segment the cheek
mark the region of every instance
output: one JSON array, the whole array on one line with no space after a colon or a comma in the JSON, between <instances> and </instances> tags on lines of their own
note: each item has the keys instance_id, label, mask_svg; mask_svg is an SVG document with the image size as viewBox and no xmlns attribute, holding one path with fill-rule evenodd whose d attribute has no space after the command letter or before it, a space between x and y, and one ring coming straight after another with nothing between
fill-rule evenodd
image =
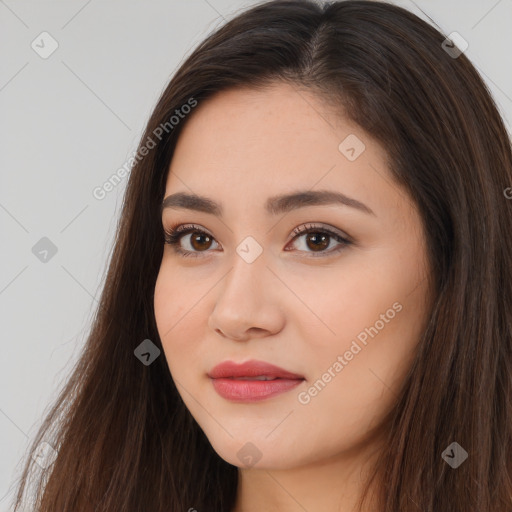
<instances>
[{"instance_id":1,"label":"cheek","mask_svg":"<svg viewBox=\"0 0 512 512\"><path fill-rule=\"evenodd\" d=\"M393 400L393 395L397 393L409 368L426 321L425 286L420 269L414 260L406 265L397 258L396 254L387 256L383 253L374 255L364 263L361 258L353 264L347 260L338 275L332 270L330 274L330 285L325 286L325 292L309 298L315 301L316 310L331 332L319 335L324 330L318 321L311 325L303 323L303 335L308 344L307 358L310 363L309 383L312 387L308 393L319 415L324 408L336 410L340 415L352 410L356 415L360 412L362 416L380 414Z\"/></svg>"},{"instance_id":2,"label":"cheek","mask_svg":"<svg viewBox=\"0 0 512 512\"><path fill-rule=\"evenodd\" d=\"M180 270L178 266L164 257L155 284L154 301L155 317L160 335L165 335L161 342L165 343L167 336L182 328L183 324L189 323L201 306L200 298L205 294L205 285L202 276L189 272L185 269Z\"/></svg>"},{"instance_id":3,"label":"cheek","mask_svg":"<svg viewBox=\"0 0 512 512\"><path fill-rule=\"evenodd\" d=\"M168 334L175 322L174 318L176 309L176 288L170 284L172 281L167 277L163 268L161 267L155 284L154 299L154 306L155 318L159 335L162 342L165 345Z\"/></svg>"},{"instance_id":4,"label":"cheek","mask_svg":"<svg viewBox=\"0 0 512 512\"><path fill-rule=\"evenodd\" d=\"M194 334L194 329L198 329L200 324L197 317L200 311L201 304L197 300L197 293L181 278L175 272L171 272L162 266L158 275L155 286L154 301L155 318L160 339L171 371L179 367L180 363L191 357L194 347L194 341L202 338Z\"/></svg>"},{"instance_id":5,"label":"cheek","mask_svg":"<svg viewBox=\"0 0 512 512\"><path fill-rule=\"evenodd\" d=\"M389 330L389 326L397 323L407 315L397 313L393 306L397 301L403 305L416 277L400 271L392 261L387 267L377 255L363 259L360 254L353 257L346 258L338 265L321 269L317 268L305 269L300 273L291 274L284 277L300 301L296 301L296 306L289 310L290 316L302 328L303 338L312 349L332 355L333 350L343 351L348 350L352 341L359 335L362 341L369 336L366 330L372 328L377 321L378 330ZM384 321L380 316L385 315Z\"/></svg>"},{"instance_id":6,"label":"cheek","mask_svg":"<svg viewBox=\"0 0 512 512\"><path fill-rule=\"evenodd\" d=\"M305 424L314 421L324 439L330 439L337 449L343 450L363 440L375 428L379 425L389 411L395 406L399 392L410 367L421 328L414 322L415 310L405 306L380 330L368 329L369 333L346 318L352 332L361 332L367 335L365 344L356 337L342 336L328 349L323 347L308 353L312 371L307 383L298 399L300 415L296 419L303 418ZM315 451L326 448L325 444L318 440L318 445L314 446Z\"/></svg>"}]
</instances>

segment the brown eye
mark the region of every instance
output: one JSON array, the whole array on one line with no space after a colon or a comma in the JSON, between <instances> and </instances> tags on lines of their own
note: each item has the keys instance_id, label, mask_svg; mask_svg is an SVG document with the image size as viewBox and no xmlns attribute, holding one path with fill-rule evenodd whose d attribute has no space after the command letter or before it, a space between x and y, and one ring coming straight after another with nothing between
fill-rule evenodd
<instances>
[{"instance_id":1,"label":"brown eye","mask_svg":"<svg viewBox=\"0 0 512 512\"><path fill-rule=\"evenodd\" d=\"M352 242L330 229L319 226L310 225L308 226L302 226L295 229L294 232L297 236L292 241L294 245L297 240L303 239L302 248L298 251L308 253L314 257L327 256L338 252L349 246ZM325 250L331 245L331 241L333 241L339 246L329 250Z\"/></svg>"},{"instance_id":2,"label":"brown eye","mask_svg":"<svg viewBox=\"0 0 512 512\"><path fill-rule=\"evenodd\" d=\"M307 247L312 249L314 251L320 251L326 249L329 245L329 240L330 236L322 233L311 232L306 235L306 241Z\"/></svg>"},{"instance_id":3,"label":"brown eye","mask_svg":"<svg viewBox=\"0 0 512 512\"><path fill-rule=\"evenodd\" d=\"M171 245L175 252L181 255L186 256L198 257L202 255L202 253L208 253L214 239L210 234L205 232L201 229L192 225L180 226L176 228L172 228L168 230L164 230L164 239L165 243ZM182 239L185 239L185 248L182 247ZM187 242L186 238L190 235L190 238Z\"/></svg>"},{"instance_id":4,"label":"brown eye","mask_svg":"<svg viewBox=\"0 0 512 512\"><path fill-rule=\"evenodd\" d=\"M191 233L190 243L194 250L201 251L209 249L211 245L212 239L208 234L201 232L195 231Z\"/></svg>"}]
</instances>

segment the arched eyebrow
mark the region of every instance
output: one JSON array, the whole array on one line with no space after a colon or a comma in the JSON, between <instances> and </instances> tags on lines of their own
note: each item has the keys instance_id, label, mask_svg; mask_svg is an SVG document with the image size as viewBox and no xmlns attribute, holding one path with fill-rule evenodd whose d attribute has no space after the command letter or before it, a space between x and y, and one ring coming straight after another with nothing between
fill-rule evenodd
<instances>
[{"instance_id":1,"label":"arched eyebrow","mask_svg":"<svg viewBox=\"0 0 512 512\"><path fill-rule=\"evenodd\" d=\"M293 210L310 206L340 205L350 207L371 215L376 216L372 209L363 203L353 198L351 198L341 193L328 190L308 190L306 191L300 191L289 194L271 197L266 201L265 208L266 212L270 215L279 215ZM214 215L222 219L223 215L223 206L212 199L194 194L180 192L169 195L165 198L161 206L161 212L168 208L179 208L202 212Z\"/></svg>"}]
</instances>

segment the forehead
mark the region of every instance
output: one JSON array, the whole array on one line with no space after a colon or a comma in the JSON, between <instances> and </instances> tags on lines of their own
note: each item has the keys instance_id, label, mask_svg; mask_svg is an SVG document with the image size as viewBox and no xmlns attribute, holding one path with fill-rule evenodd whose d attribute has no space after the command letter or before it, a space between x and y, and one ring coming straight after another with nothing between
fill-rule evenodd
<instances>
[{"instance_id":1,"label":"forehead","mask_svg":"<svg viewBox=\"0 0 512 512\"><path fill-rule=\"evenodd\" d=\"M263 89L240 88L223 91L199 104L187 120L178 140L168 174L165 196L176 191L224 197L226 201L256 201L262 205L267 198L287 191L319 188L336 190L345 194L369 199L369 189L375 186L375 172L386 173L386 155L382 147L353 122L334 113L314 94L289 84L277 83ZM344 140L359 140L365 147L356 159L352 161L339 149Z\"/></svg>"}]
</instances>

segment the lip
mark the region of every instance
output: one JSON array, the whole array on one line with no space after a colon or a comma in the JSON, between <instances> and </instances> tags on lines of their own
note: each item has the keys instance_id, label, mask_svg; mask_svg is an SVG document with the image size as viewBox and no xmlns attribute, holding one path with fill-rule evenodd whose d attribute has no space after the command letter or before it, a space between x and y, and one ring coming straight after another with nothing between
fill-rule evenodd
<instances>
[{"instance_id":1,"label":"lip","mask_svg":"<svg viewBox=\"0 0 512 512\"><path fill-rule=\"evenodd\" d=\"M253 402L263 400L281 394L294 388L304 381L304 377L263 361L252 360L240 364L230 361L226 361L214 367L208 374L217 393L222 397L228 400L238 402ZM250 380L256 377L266 377L273 380Z\"/></svg>"}]
</instances>

